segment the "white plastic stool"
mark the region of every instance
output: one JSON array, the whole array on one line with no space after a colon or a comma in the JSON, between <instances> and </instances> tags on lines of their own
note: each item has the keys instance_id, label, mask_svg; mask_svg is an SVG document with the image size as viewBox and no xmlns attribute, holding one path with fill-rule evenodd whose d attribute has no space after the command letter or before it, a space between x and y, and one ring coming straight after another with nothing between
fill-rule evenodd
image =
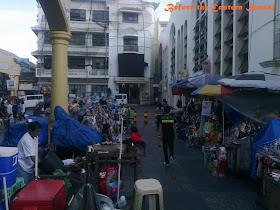
<instances>
[{"instance_id":1,"label":"white plastic stool","mask_svg":"<svg viewBox=\"0 0 280 210\"><path fill-rule=\"evenodd\" d=\"M154 179L139 179L141 180L137 180L134 185L134 196L133 194L134 200L132 201L133 203L133 210L140 210L142 209L143 199L144 196L147 195L149 196L149 210L153 210L157 209L164 210L163 197L163 191L162 186L158 180ZM156 195L158 195L159 199L159 206L157 206Z\"/></svg>"}]
</instances>

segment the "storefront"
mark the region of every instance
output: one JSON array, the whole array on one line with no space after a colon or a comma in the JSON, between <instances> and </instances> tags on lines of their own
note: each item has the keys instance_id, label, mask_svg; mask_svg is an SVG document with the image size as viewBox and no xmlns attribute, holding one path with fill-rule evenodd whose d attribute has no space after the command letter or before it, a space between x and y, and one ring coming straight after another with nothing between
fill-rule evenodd
<instances>
[{"instance_id":1,"label":"storefront","mask_svg":"<svg viewBox=\"0 0 280 210\"><path fill-rule=\"evenodd\" d=\"M128 95L128 103L131 104L150 104L153 99L151 93L150 82L149 78L143 77L116 77L114 81L118 86L119 93Z\"/></svg>"},{"instance_id":2,"label":"storefront","mask_svg":"<svg viewBox=\"0 0 280 210\"><path fill-rule=\"evenodd\" d=\"M119 92L123 94L127 94L128 98L128 103L131 104L140 104L140 86L139 88L137 84L127 84L123 85L119 85Z\"/></svg>"}]
</instances>

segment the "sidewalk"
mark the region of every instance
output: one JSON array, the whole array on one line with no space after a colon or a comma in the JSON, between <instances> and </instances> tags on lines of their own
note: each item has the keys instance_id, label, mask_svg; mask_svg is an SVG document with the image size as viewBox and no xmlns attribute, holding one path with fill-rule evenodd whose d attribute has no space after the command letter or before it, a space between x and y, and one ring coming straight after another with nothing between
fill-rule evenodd
<instances>
[{"instance_id":1,"label":"sidewalk","mask_svg":"<svg viewBox=\"0 0 280 210\"><path fill-rule=\"evenodd\" d=\"M255 205L255 200L257 199L256 186L251 180L227 175L223 178L214 177L209 173L207 169L202 167L202 158L201 149L192 148L188 148L186 143L180 140L176 140L175 145L175 164L167 168L163 164L163 149L158 147L157 131L154 125L154 106L148 107L137 107L137 127L147 145L146 153L146 157L141 159L141 166L139 169L139 179L152 178L158 179L163 186L164 202L165 209L170 210L174 209L178 210L193 209L241 209L263 209ZM132 196L133 184L132 167L129 172L124 175L125 188L121 191L120 195ZM144 125L144 110L148 110L148 124Z\"/></svg>"}]
</instances>

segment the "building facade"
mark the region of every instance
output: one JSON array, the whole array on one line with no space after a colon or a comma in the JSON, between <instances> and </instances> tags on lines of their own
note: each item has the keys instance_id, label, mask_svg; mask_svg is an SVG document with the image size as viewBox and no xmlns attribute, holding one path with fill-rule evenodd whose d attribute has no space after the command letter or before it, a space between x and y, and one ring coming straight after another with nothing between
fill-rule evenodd
<instances>
[{"instance_id":1,"label":"building facade","mask_svg":"<svg viewBox=\"0 0 280 210\"><path fill-rule=\"evenodd\" d=\"M280 29L279 0L269 0L265 1L257 0L241 0L237 1L229 0L206 0L190 1L182 0L175 5L180 6L193 6L193 9L185 10L174 10L171 14L170 19L165 29L160 35L158 52L158 57L161 57L161 64L157 67L157 71L160 71L162 75L161 81L162 85L162 98L167 99L170 105L175 106L179 96L172 96L172 86L179 80L191 76L204 73L205 67L205 61L208 55L209 73L216 74L226 77L247 72L256 71L268 72L278 74L280 73L280 44ZM268 6L270 10L258 10L252 6ZM170 12L170 7L165 8Z\"/></svg>"},{"instance_id":2,"label":"building facade","mask_svg":"<svg viewBox=\"0 0 280 210\"><path fill-rule=\"evenodd\" d=\"M0 86L2 87L1 94L5 93L11 96L17 96L18 92L19 82L19 77L21 72L20 59L19 57L12 53L4 50L0 48L0 72L6 74L8 78L4 78L2 73L1 75L0 82ZM6 83L6 79L7 80L9 84L3 84Z\"/></svg>"},{"instance_id":3,"label":"building facade","mask_svg":"<svg viewBox=\"0 0 280 210\"><path fill-rule=\"evenodd\" d=\"M155 51L154 41L155 43L154 34L155 29L154 12L158 5L153 3L136 0L123 1L121 0L116 1L64 0L63 3L68 19L72 36L68 46L68 74L69 94L76 94L80 96L107 96L107 93L128 93L129 103L137 103L140 99L141 104L149 103L152 99L153 89L152 89L154 65L152 53ZM38 37L38 49L32 53L38 60L38 66L36 69L36 77L38 77L39 84L43 86L51 84L52 45L49 35L49 30L46 18L40 5L38 5L38 25L31 28Z\"/></svg>"}]
</instances>

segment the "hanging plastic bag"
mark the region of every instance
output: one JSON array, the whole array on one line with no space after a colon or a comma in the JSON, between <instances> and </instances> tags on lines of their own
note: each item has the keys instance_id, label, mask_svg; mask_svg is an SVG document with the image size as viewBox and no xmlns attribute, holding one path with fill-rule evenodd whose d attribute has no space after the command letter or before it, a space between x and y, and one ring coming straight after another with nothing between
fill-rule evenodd
<instances>
[{"instance_id":1,"label":"hanging plastic bag","mask_svg":"<svg viewBox=\"0 0 280 210\"><path fill-rule=\"evenodd\" d=\"M109 164L107 168L107 166L100 172L99 177L99 183L102 195L103 194L109 196L116 193L118 189L118 167L117 165ZM121 167L120 182L120 189L123 189L124 187L123 180L122 169Z\"/></svg>"}]
</instances>

